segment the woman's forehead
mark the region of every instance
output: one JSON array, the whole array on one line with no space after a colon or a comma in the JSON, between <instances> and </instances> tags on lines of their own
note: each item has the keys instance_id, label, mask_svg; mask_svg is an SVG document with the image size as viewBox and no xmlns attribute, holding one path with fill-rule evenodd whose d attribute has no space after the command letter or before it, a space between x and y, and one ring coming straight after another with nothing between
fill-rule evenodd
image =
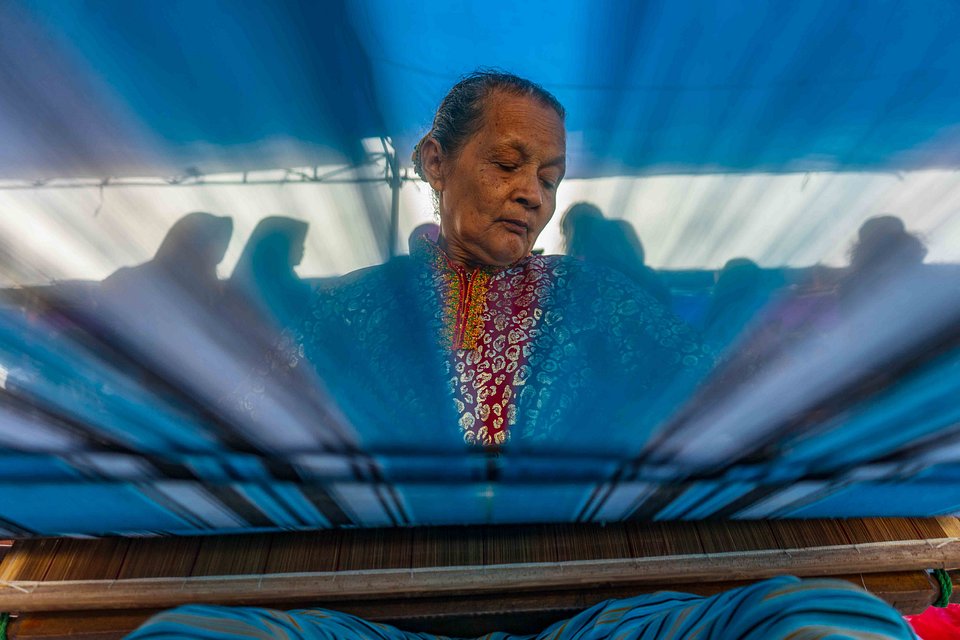
<instances>
[{"instance_id":1,"label":"woman's forehead","mask_svg":"<svg viewBox=\"0 0 960 640\"><path fill-rule=\"evenodd\" d=\"M561 153L565 145L565 131L563 119L553 108L530 96L518 96L497 92L488 99L485 110L483 124L477 133L486 145L505 150L514 150L528 155L543 151L542 146L558 147Z\"/></svg>"},{"instance_id":2,"label":"woman's forehead","mask_svg":"<svg viewBox=\"0 0 960 640\"><path fill-rule=\"evenodd\" d=\"M510 94L504 91L495 91L486 99L484 107L484 124L497 123L505 118L541 120L563 130L563 118L550 106L545 104L535 96Z\"/></svg>"}]
</instances>

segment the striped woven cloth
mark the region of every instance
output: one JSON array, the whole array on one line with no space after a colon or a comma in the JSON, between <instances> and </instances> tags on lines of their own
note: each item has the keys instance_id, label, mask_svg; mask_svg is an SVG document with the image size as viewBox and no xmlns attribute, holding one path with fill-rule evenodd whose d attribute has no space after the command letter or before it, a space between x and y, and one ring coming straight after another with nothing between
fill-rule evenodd
<instances>
[{"instance_id":1,"label":"striped woven cloth","mask_svg":"<svg viewBox=\"0 0 960 640\"><path fill-rule=\"evenodd\" d=\"M894 640L910 640L916 637L905 621L889 605L846 582L831 580L801 580L787 575L708 597L674 592L662 592L602 602L567 620L553 624L539 634L522 636L499 632L484 636L484 640L729 640ZM404 631L388 625L369 622L355 616L323 609L306 609L286 612L268 609L191 605L158 614L127 638L131 640L224 640L237 639L288 640L441 640L440 636Z\"/></svg>"}]
</instances>

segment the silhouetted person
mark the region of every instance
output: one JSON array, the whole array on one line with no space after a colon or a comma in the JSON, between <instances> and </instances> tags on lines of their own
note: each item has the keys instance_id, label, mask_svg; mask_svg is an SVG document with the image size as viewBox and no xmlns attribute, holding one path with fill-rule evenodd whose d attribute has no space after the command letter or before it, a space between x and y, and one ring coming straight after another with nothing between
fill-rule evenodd
<instances>
[{"instance_id":1,"label":"silhouetted person","mask_svg":"<svg viewBox=\"0 0 960 640\"><path fill-rule=\"evenodd\" d=\"M669 307L671 303L671 294L655 272L644 264L645 256L642 244L633 227L625 220L609 220L604 218L601 211L594 205L582 202L571 206L561 219L561 230L565 238L566 253L570 256L620 271L632 279L662 304Z\"/></svg>"},{"instance_id":2,"label":"silhouetted person","mask_svg":"<svg viewBox=\"0 0 960 640\"><path fill-rule=\"evenodd\" d=\"M109 403L117 406L98 417L144 446L206 448L216 439L212 424L194 413L193 406L212 406L216 399L223 396L234 377L226 373L236 361L227 351L222 312L222 285L215 270L226 253L233 227L231 219L204 213L190 213L176 222L168 232L152 260L138 266L120 269L101 283L96 312L89 319L91 327L120 359L115 363L128 376L126 384L110 383L115 388L131 387L126 392L115 392L121 399L132 393L124 404L112 398ZM84 375L85 384L109 383L109 379L99 380ZM154 395L148 400L137 397L148 389ZM128 429L123 426L133 421L137 425ZM175 396L168 395L171 389L178 389ZM131 406L139 406L136 412L131 412Z\"/></svg>"},{"instance_id":3,"label":"silhouetted person","mask_svg":"<svg viewBox=\"0 0 960 640\"><path fill-rule=\"evenodd\" d=\"M261 312L284 326L296 321L304 312L309 301L311 287L300 279L293 269L303 260L304 244L309 225L305 222L285 217L274 216L265 218L258 223L248 241L229 280L228 285L231 295L239 295Z\"/></svg>"},{"instance_id":4,"label":"silhouetted person","mask_svg":"<svg viewBox=\"0 0 960 640\"><path fill-rule=\"evenodd\" d=\"M727 262L720 272L711 296L710 305L704 320L703 339L716 348L721 349L729 345L767 304L770 299L772 291L765 279L762 269L754 262L745 258L735 258Z\"/></svg>"},{"instance_id":5,"label":"silhouetted person","mask_svg":"<svg viewBox=\"0 0 960 640\"><path fill-rule=\"evenodd\" d=\"M197 303L207 306L214 305L220 296L221 285L215 268L222 261L228 247L233 227L232 219L201 212L195 212L186 215L177 221L169 230L152 260L134 267L124 267L107 277L100 287L105 295L123 295L131 290L143 291L144 287L166 287L190 298Z\"/></svg>"},{"instance_id":6,"label":"silhouetted person","mask_svg":"<svg viewBox=\"0 0 960 640\"><path fill-rule=\"evenodd\" d=\"M885 215L868 219L859 229L857 241L851 250L851 265L840 283L840 295L845 296L869 287L890 282L892 278L901 273L918 267L922 264L927 252L926 248L920 239L907 231L902 220L894 216Z\"/></svg>"},{"instance_id":7,"label":"silhouetted person","mask_svg":"<svg viewBox=\"0 0 960 640\"><path fill-rule=\"evenodd\" d=\"M602 212L597 206L587 202L579 202L570 206L563 214L560 221L561 233L564 239L564 249L566 254L575 257L581 257L574 254L576 247L571 247L574 240L575 230L579 228L583 232L584 230L585 220L603 220L604 216ZM583 240L583 234L581 234L581 243ZM586 227L589 227L589 223L586 223Z\"/></svg>"}]
</instances>

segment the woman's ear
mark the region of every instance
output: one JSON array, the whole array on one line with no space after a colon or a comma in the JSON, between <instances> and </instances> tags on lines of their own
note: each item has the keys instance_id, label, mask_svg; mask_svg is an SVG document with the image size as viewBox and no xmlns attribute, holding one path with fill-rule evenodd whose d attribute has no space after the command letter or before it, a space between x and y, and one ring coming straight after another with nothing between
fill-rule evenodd
<instances>
[{"instance_id":1,"label":"woman's ear","mask_svg":"<svg viewBox=\"0 0 960 640\"><path fill-rule=\"evenodd\" d=\"M420 149L420 157L421 165L424 175L434 191L439 192L443 191L444 181L443 179L444 173L443 153L438 142L432 137L428 137L423 140Z\"/></svg>"}]
</instances>

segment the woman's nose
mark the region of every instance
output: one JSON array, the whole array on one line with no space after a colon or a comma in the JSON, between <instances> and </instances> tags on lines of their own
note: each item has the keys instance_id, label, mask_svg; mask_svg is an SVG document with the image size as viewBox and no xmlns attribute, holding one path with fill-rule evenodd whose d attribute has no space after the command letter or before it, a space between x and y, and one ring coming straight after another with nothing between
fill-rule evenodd
<instances>
[{"instance_id":1,"label":"woman's nose","mask_svg":"<svg viewBox=\"0 0 960 640\"><path fill-rule=\"evenodd\" d=\"M539 177L535 172L531 173L524 172L523 176L519 176L519 183L516 188L514 196L514 200L526 208L537 208L541 206L543 199L542 194L542 190Z\"/></svg>"}]
</instances>

